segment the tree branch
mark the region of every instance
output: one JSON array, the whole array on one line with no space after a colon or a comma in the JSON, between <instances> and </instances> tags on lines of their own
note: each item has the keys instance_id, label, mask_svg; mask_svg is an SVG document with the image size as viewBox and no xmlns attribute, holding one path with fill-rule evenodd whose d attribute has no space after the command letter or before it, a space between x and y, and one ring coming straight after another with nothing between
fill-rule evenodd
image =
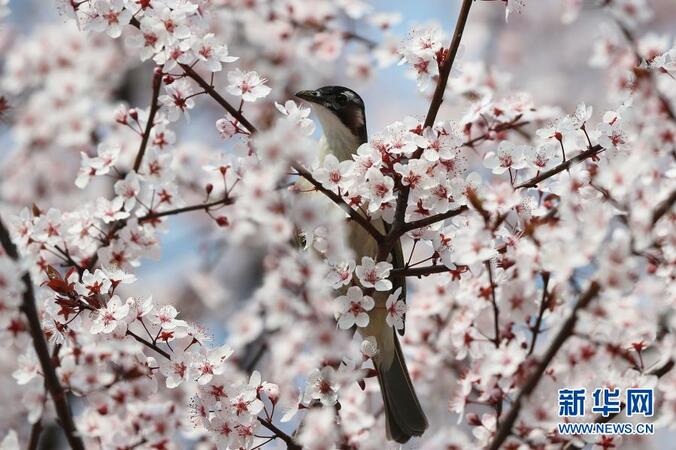
<instances>
[{"instance_id":1,"label":"tree branch","mask_svg":"<svg viewBox=\"0 0 676 450\"><path fill-rule=\"evenodd\" d=\"M468 207L463 205L456 209L408 223L404 223L399 230L400 236L407 232L433 224L461 214L468 210ZM528 124L530 122L523 122L513 121L513 122L502 124L495 127L494 131L498 132L517 129ZM484 135L473 138L461 145L471 147L484 140L488 139L489 133L482 134ZM421 274L426 276L426 273Z\"/></svg>"},{"instance_id":2,"label":"tree branch","mask_svg":"<svg viewBox=\"0 0 676 450\"><path fill-rule=\"evenodd\" d=\"M215 88L198 74L191 66L184 64L180 64L180 66L183 70L185 74L191 78L211 97L251 133L255 133L257 130L246 118L239 110L235 108L217 92Z\"/></svg>"},{"instance_id":3,"label":"tree branch","mask_svg":"<svg viewBox=\"0 0 676 450\"><path fill-rule=\"evenodd\" d=\"M442 103L448 79L462 38L473 0L463 0L453 36L449 47L439 71L439 77L427 115L424 124L425 128L433 126Z\"/></svg>"},{"instance_id":4,"label":"tree branch","mask_svg":"<svg viewBox=\"0 0 676 450\"><path fill-rule=\"evenodd\" d=\"M485 262L485 267L486 265L490 285L491 293L491 301L493 310L494 328L494 337L493 341L496 348L499 348L500 344L499 312L495 292L495 285L492 272L491 264L490 260Z\"/></svg>"},{"instance_id":5,"label":"tree branch","mask_svg":"<svg viewBox=\"0 0 676 450\"><path fill-rule=\"evenodd\" d=\"M516 186L515 189L535 187L541 182L565 170L567 170L573 165L577 163L593 157L606 150L598 144L582 152L574 157L563 162L555 167L536 176Z\"/></svg>"},{"instance_id":6,"label":"tree branch","mask_svg":"<svg viewBox=\"0 0 676 450\"><path fill-rule=\"evenodd\" d=\"M158 101L160 91L162 76L161 70L156 69L153 75L152 87L153 86L151 103L146 125L138 153L135 160L133 168L134 172L137 172L141 166L150 136L151 131L154 126L154 118L159 108Z\"/></svg>"},{"instance_id":7,"label":"tree branch","mask_svg":"<svg viewBox=\"0 0 676 450\"><path fill-rule=\"evenodd\" d=\"M165 351L154 344L139 336L135 333L127 329L126 335L130 336L140 343L153 350L165 358L171 360L170 354Z\"/></svg>"},{"instance_id":8,"label":"tree branch","mask_svg":"<svg viewBox=\"0 0 676 450\"><path fill-rule=\"evenodd\" d=\"M29 440L27 447L28 450L37 450L39 445L41 435L43 428L41 419L39 419L32 425Z\"/></svg>"},{"instance_id":9,"label":"tree branch","mask_svg":"<svg viewBox=\"0 0 676 450\"><path fill-rule=\"evenodd\" d=\"M210 202L183 207L159 212L149 213L139 218L139 222L142 222L156 219L172 215L177 215L182 213L203 210L207 210L215 206L232 204L233 200L228 197L226 198Z\"/></svg>"},{"instance_id":10,"label":"tree branch","mask_svg":"<svg viewBox=\"0 0 676 450\"><path fill-rule=\"evenodd\" d=\"M151 212L138 218L140 223L163 217L194 211L203 210L207 211L211 207L230 204L233 200L228 197L223 199L211 202L158 212ZM129 219L128 218L113 222L110 229L107 233L101 245L92 256L86 260L88 262L85 268L79 266L73 260L71 264L75 263L79 271L86 269L92 271L98 260L98 251L110 245L111 241L115 239L116 233L123 229L126 225Z\"/></svg>"},{"instance_id":11,"label":"tree branch","mask_svg":"<svg viewBox=\"0 0 676 450\"><path fill-rule=\"evenodd\" d=\"M459 15L451 42L439 71L439 76L435 90L426 117L424 124L424 128L431 127L434 123L439 110L442 103L448 80L461 40L473 0L463 0ZM405 222L405 212L407 207L410 190L410 186L405 186L400 191L397 200L393 225L388 236L388 241L392 247L395 241L403 234L402 230ZM412 156L412 159L418 159L422 155L423 149L418 148Z\"/></svg>"},{"instance_id":12,"label":"tree branch","mask_svg":"<svg viewBox=\"0 0 676 450\"><path fill-rule=\"evenodd\" d=\"M271 422L261 417L257 417L258 421L266 428L274 433L278 437L284 441L288 449L295 450L302 450L302 447L295 442L292 437L280 429Z\"/></svg>"},{"instance_id":13,"label":"tree branch","mask_svg":"<svg viewBox=\"0 0 676 450\"><path fill-rule=\"evenodd\" d=\"M291 165L296 172L310 183L317 189L339 206L350 216L350 218L360 225L378 242L382 242L384 237L375 227L370 221L359 212L347 204L342 197L330 190L324 188L322 184L313 177L310 172L300 165L299 163L293 162Z\"/></svg>"},{"instance_id":14,"label":"tree branch","mask_svg":"<svg viewBox=\"0 0 676 450\"><path fill-rule=\"evenodd\" d=\"M300 22L291 19L290 24L299 28L304 28L318 32L324 32L337 33L341 34L344 39L351 40L362 43L368 48L372 50L378 46L376 42L366 37L350 31L331 29L322 23L314 22L310 21Z\"/></svg>"},{"instance_id":15,"label":"tree branch","mask_svg":"<svg viewBox=\"0 0 676 450\"><path fill-rule=\"evenodd\" d=\"M562 326L544 355L534 370L527 379L524 385L514 401L510 410L503 421L501 422L493 440L489 446L489 450L498 450L502 444L510 434L513 427L518 417L524 401L535 389L542 378L545 371L559 350L574 331L578 318L578 312L587 307L592 300L597 296L600 291L600 286L597 282L593 281L574 307L571 313Z\"/></svg>"},{"instance_id":16,"label":"tree branch","mask_svg":"<svg viewBox=\"0 0 676 450\"><path fill-rule=\"evenodd\" d=\"M218 93L212 85L201 77L190 65L184 64L179 64L187 76L191 78L211 97L229 113L251 133L255 133L256 129L243 115ZM140 23L137 18L132 18L129 24L140 29Z\"/></svg>"},{"instance_id":17,"label":"tree branch","mask_svg":"<svg viewBox=\"0 0 676 450\"><path fill-rule=\"evenodd\" d=\"M258 421L266 428L274 433L276 437L277 437L284 441L287 446L287 449L296 450L300 450L303 448L296 443L292 437L274 425L272 422L261 417L257 417ZM156 352L168 360L172 360L171 355L160 348L129 330L127 330L127 334L142 344Z\"/></svg>"},{"instance_id":18,"label":"tree branch","mask_svg":"<svg viewBox=\"0 0 676 450\"><path fill-rule=\"evenodd\" d=\"M541 299L539 312L535 323L532 329L533 336L532 337L530 346L527 355L530 356L534 351L538 335L539 335L542 321L544 313L546 309L547 303L548 292L547 292L550 275L550 272L542 272L543 284L543 291Z\"/></svg>"},{"instance_id":19,"label":"tree branch","mask_svg":"<svg viewBox=\"0 0 676 450\"><path fill-rule=\"evenodd\" d=\"M501 123L489 130L495 133L511 130L522 131L519 129L531 123L527 121L518 122L519 117L512 121L505 123ZM463 143L461 146L474 147L474 145L490 138L491 133L487 132L484 134L471 139Z\"/></svg>"},{"instance_id":20,"label":"tree branch","mask_svg":"<svg viewBox=\"0 0 676 450\"><path fill-rule=\"evenodd\" d=\"M396 268L391 271L392 274L395 275L403 273L406 277L419 277L434 274L440 273L451 272L451 269L442 264L432 264L434 265L420 267L406 268Z\"/></svg>"},{"instance_id":21,"label":"tree branch","mask_svg":"<svg viewBox=\"0 0 676 450\"><path fill-rule=\"evenodd\" d=\"M469 209L467 206L463 205L456 209L448 211L444 213L438 214L414 221L406 223L401 227L400 232L402 234L420 228L454 217L463 213Z\"/></svg>"},{"instance_id":22,"label":"tree branch","mask_svg":"<svg viewBox=\"0 0 676 450\"><path fill-rule=\"evenodd\" d=\"M669 99L658 90L657 83L654 72L648 69L647 71L651 82L652 82L655 95L661 103L665 113L672 122L676 123L676 113L672 108ZM635 37L627 27L618 20L615 20L617 24L628 43L637 61L639 65L643 59L638 48Z\"/></svg>"},{"instance_id":23,"label":"tree branch","mask_svg":"<svg viewBox=\"0 0 676 450\"><path fill-rule=\"evenodd\" d=\"M85 450L83 442L77 431L65 391L61 385L51 358L47 344L45 339L36 305L32 281L28 271L22 277L24 288L21 309L27 318L34 348L42 369L46 387L53 401L57 416L72 450ZM5 252L11 259L18 261L19 257L17 249L11 240L9 231L0 219L0 242Z\"/></svg>"},{"instance_id":24,"label":"tree branch","mask_svg":"<svg viewBox=\"0 0 676 450\"><path fill-rule=\"evenodd\" d=\"M670 211L676 201L676 189L670 193L667 199L660 203L657 208L653 211L652 218L652 225L654 226L664 215Z\"/></svg>"}]
</instances>

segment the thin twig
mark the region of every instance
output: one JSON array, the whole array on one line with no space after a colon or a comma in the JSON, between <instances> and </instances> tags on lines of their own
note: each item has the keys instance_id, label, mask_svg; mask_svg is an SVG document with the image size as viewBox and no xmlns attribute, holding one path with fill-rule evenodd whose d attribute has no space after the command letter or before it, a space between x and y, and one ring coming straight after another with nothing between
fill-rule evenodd
<instances>
[{"instance_id":1,"label":"thin twig","mask_svg":"<svg viewBox=\"0 0 676 450\"><path fill-rule=\"evenodd\" d=\"M171 359L170 354L160 348L155 344L150 342L131 331L127 330L126 334L130 336L140 343L144 345L158 353L167 359Z\"/></svg>"},{"instance_id":2,"label":"thin twig","mask_svg":"<svg viewBox=\"0 0 676 450\"><path fill-rule=\"evenodd\" d=\"M598 154L604 151L605 149L599 145L597 145L584 151L572 158L547 171L543 172L536 176L516 186L516 189L535 187L541 182L565 170L567 170L573 165L577 163L596 156Z\"/></svg>"},{"instance_id":3,"label":"thin twig","mask_svg":"<svg viewBox=\"0 0 676 450\"><path fill-rule=\"evenodd\" d=\"M376 48L379 45L374 41L366 37L350 31L345 31L328 28L325 24L321 23L308 21L304 22L299 22L291 19L290 24L296 27L310 29L319 32L323 32L338 33L342 35L344 39L356 41L364 44L367 48L372 49Z\"/></svg>"},{"instance_id":4,"label":"thin twig","mask_svg":"<svg viewBox=\"0 0 676 450\"><path fill-rule=\"evenodd\" d=\"M529 124L529 121L524 121L520 122L516 119L507 123L503 123L499 124L493 128L481 135L464 142L461 146L470 147L474 147L478 143L487 140L491 139L491 134L511 130L519 131L523 127Z\"/></svg>"},{"instance_id":5,"label":"thin twig","mask_svg":"<svg viewBox=\"0 0 676 450\"><path fill-rule=\"evenodd\" d=\"M229 198L222 199L206 203L197 204L165 211L157 212L151 212L139 218L139 222L148 221L172 215L176 215L188 212L203 210L208 210L216 206L232 204L233 200Z\"/></svg>"},{"instance_id":6,"label":"thin twig","mask_svg":"<svg viewBox=\"0 0 676 450\"><path fill-rule=\"evenodd\" d=\"M280 429L271 422L261 417L257 417L258 421L266 428L274 433L278 437L284 441L288 449L293 450L302 450L302 447L296 443L292 437Z\"/></svg>"}]
</instances>

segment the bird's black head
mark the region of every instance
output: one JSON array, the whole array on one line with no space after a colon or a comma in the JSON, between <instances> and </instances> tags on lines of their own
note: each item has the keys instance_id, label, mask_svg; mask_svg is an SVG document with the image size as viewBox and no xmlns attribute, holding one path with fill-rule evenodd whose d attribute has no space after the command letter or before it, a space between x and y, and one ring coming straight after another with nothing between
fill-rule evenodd
<instances>
[{"instance_id":1,"label":"bird's black head","mask_svg":"<svg viewBox=\"0 0 676 450\"><path fill-rule=\"evenodd\" d=\"M348 88L340 86L326 86L315 90L300 91L296 95L297 97L320 107L315 109L323 123L322 116L328 113L336 117L346 128L363 142L367 141L365 114L365 107L362 98L354 91Z\"/></svg>"}]
</instances>

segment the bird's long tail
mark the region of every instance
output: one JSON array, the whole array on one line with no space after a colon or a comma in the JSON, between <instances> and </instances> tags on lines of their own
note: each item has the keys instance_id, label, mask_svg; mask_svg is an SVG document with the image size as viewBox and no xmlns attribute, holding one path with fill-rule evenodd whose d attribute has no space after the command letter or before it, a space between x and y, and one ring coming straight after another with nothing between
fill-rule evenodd
<instances>
[{"instance_id":1,"label":"bird's long tail","mask_svg":"<svg viewBox=\"0 0 676 450\"><path fill-rule=\"evenodd\" d=\"M421 436L428 426L428 422L417 397L409 375L397 336L392 329L393 347L393 357L388 361L381 360L376 362L377 368L377 376L381 389L386 417L386 427L388 438L400 443L405 443L413 436Z\"/></svg>"}]
</instances>

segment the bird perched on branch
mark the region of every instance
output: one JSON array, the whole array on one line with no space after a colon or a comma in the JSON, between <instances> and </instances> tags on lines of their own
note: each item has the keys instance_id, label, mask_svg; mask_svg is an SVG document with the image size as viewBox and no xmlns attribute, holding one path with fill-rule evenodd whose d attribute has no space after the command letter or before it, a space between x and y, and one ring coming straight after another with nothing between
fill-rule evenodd
<instances>
[{"instance_id":1,"label":"bird perched on branch","mask_svg":"<svg viewBox=\"0 0 676 450\"><path fill-rule=\"evenodd\" d=\"M426 429L428 424L413 387L396 333L386 322L387 311L385 307L388 293L376 292L373 296L377 306L369 312L369 325L359 330L363 337L373 336L377 341L379 352L373 359L384 402L388 438L401 443L407 442L412 436L421 436ZM351 160L360 145L367 142L367 134L364 102L358 94L350 89L338 86L327 86L318 89L298 92L295 96L310 103L322 126L323 136L319 159L322 163L325 155L332 154L340 161ZM367 256L375 259L378 253L378 242L359 224L353 221L348 224L347 240L358 261ZM391 254L394 267L402 268L404 264L401 244L398 240ZM404 299L406 294L405 277L393 278L394 290L401 286ZM381 219L374 219L373 224L382 233L386 233L390 227Z\"/></svg>"}]
</instances>

